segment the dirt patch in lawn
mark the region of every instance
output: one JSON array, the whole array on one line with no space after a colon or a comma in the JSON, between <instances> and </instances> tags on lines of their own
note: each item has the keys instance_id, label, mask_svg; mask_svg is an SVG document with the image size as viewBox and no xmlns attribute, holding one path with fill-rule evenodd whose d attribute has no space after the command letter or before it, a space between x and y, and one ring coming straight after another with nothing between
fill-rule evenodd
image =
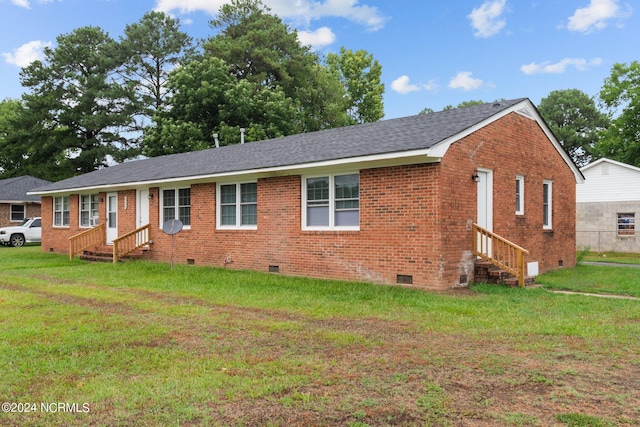
<instances>
[{"instance_id":1,"label":"dirt patch in lawn","mask_svg":"<svg viewBox=\"0 0 640 427\"><path fill-rule=\"evenodd\" d=\"M376 319L317 319L287 312L212 305L206 302L144 291L145 296L173 303L188 303L211 307L206 315L192 319L176 331L173 337L186 347L203 355L213 352L226 355L231 360L243 360L243 369L226 369L226 375L252 375L261 370L252 369L266 364L298 361L285 375L294 374L304 378L301 385L278 387L278 376L268 371L264 377L275 384L273 391L257 396L239 395L225 399L224 390L218 390L218 402L214 405L216 420L225 425L283 425L296 426L319 425L449 425L472 426L519 425L556 425L558 414L586 414L595 422L632 425L640 423L640 367L630 359L608 357L591 351L592 345L573 337L546 337L546 346L529 345L541 338L481 336L433 332L413 322ZM475 292L455 289L455 295L472 297ZM213 334L218 337L213 341L201 338Z\"/></svg>"},{"instance_id":2,"label":"dirt patch in lawn","mask_svg":"<svg viewBox=\"0 0 640 427\"><path fill-rule=\"evenodd\" d=\"M372 318L361 319L349 318L320 319L294 313L213 304L199 299L160 292L130 289L107 289L110 293L131 295L131 302L101 300L90 302L85 298L39 291L38 295L64 304L77 305L100 311L105 316L130 316L132 325L159 322L170 331L152 345L178 349L194 358L215 358L221 361L216 374L228 379L229 384L250 383L256 386L238 387L232 392L223 386L209 390L210 400L199 405L200 415L194 413L187 424L303 426L316 425L341 426L345 425L526 426L565 425L556 418L563 414L581 414L597 425L640 425L640 367L636 356L611 358L610 352L593 351L599 344L567 336L528 337L466 334L435 331L418 322ZM151 424L141 411L132 418L119 419L120 423ZM161 310L168 305L196 306L197 310L175 313ZM95 416L109 424L108 413L96 407ZM12 290L31 291L13 285ZM472 292L462 291L465 296L473 296ZM142 311L134 304L146 306Z\"/></svg>"}]
</instances>

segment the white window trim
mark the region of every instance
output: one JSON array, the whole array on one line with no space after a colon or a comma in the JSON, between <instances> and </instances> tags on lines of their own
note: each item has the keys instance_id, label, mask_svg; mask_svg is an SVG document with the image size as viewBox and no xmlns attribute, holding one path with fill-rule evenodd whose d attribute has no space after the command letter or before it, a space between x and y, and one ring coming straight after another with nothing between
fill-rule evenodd
<instances>
[{"instance_id":1,"label":"white window trim","mask_svg":"<svg viewBox=\"0 0 640 427\"><path fill-rule=\"evenodd\" d=\"M333 173L329 173L309 175L302 176L302 209L301 207L302 230L307 231L360 231L360 226L335 226L335 176L354 175L360 175L360 171L345 171L347 172ZM321 177L329 177L329 226L307 226L307 179ZM361 204L358 210L361 214Z\"/></svg>"},{"instance_id":2,"label":"white window trim","mask_svg":"<svg viewBox=\"0 0 640 427\"><path fill-rule=\"evenodd\" d=\"M259 225L242 225L241 222L242 219L241 184L256 184L257 188L257 180L250 180L248 181L220 182L216 184L216 229L225 230L257 230ZM225 186L228 185L236 185L236 225L221 225L221 186ZM258 202L256 200L256 207Z\"/></svg>"},{"instance_id":3,"label":"white window trim","mask_svg":"<svg viewBox=\"0 0 640 427\"><path fill-rule=\"evenodd\" d=\"M551 230L553 227L553 181L549 180L543 180L543 186L548 184L548 198L549 198L547 207L548 211L548 224L543 223L543 229L547 230ZM544 205L544 198L543 200L543 207ZM544 190L543 192L543 198L544 196ZM543 220L544 222L544 215Z\"/></svg>"},{"instance_id":4,"label":"white window trim","mask_svg":"<svg viewBox=\"0 0 640 427\"><path fill-rule=\"evenodd\" d=\"M160 228L164 227L163 221L167 221L164 218L164 191L169 190L175 191L175 199L176 203L175 208L175 218L170 219L179 219L179 190L184 189L191 189L191 186L182 186L180 187L168 187L160 188L159 195L159 202L160 206L159 210ZM183 223L183 229L188 230L191 228L191 224L187 225ZM194 206L190 203L190 207ZM191 194L190 199L191 201ZM193 212L193 210L190 211Z\"/></svg>"},{"instance_id":5,"label":"white window trim","mask_svg":"<svg viewBox=\"0 0 640 427\"><path fill-rule=\"evenodd\" d=\"M22 223L26 218L26 205L22 204L10 204L9 214L10 220L10 222L18 223ZM20 206L23 208L22 219L18 220L14 220L13 217L13 207L15 206Z\"/></svg>"},{"instance_id":6,"label":"white window trim","mask_svg":"<svg viewBox=\"0 0 640 427\"><path fill-rule=\"evenodd\" d=\"M80 228L91 228L97 224L92 225L92 221L95 217L97 219L98 215L91 217L91 205L94 197L95 201L99 203L99 196L96 192L96 194L83 194L79 195L78 200L79 205L78 214L78 224ZM82 201L82 197L90 197L89 220L89 225L82 225L82 214L83 210ZM99 212L99 205L95 213Z\"/></svg>"},{"instance_id":7,"label":"white window trim","mask_svg":"<svg viewBox=\"0 0 640 427\"><path fill-rule=\"evenodd\" d=\"M520 208L518 209L516 204L516 215L524 215L525 211L524 206L525 197L524 199L525 184L525 180L523 175L516 175L516 181L519 188L519 192L518 196L519 206Z\"/></svg>"},{"instance_id":8,"label":"white window trim","mask_svg":"<svg viewBox=\"0 0 640 427\"><path fill-rule=\"evenodd\" d=\"M64 199L67 199L67 204L69 208L69 214L70 212L70 196L54 196L52 202L53 202L52 217L52 223L54 228L70 228L70 217L68 224L64 224ZM62 211L56 211L56 199L62 199L63 209ZM56 212L62 212L62 224L56 224L55 217Z\"/></svg>"}]
</instances>

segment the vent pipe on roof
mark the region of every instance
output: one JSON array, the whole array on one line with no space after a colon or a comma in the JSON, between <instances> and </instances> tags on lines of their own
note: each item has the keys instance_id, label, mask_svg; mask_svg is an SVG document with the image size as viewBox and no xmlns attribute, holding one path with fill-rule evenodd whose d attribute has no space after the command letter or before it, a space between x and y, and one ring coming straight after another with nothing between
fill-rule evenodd
<instances>
[{"instance_id":1,"label":"vent pipe on roof","mask_svg":"<svg viewBox=\"0 0 640 427\"><path fill-rule=\"evenodd\" d=\"M219 144L218 135L217 133L214 133L213 136L215 143L215 147L218 148L219 148Z\"/></svg>"},{"instance_id":2,"label":"vent pipe on roof","mask_svg":"<svg viewBox=\"0 0 640 427\"><path fill-rule=\"evenodd\" d=\"M245 128L240 128L241 140L241 144L244 144L244 140Z\"/></svg>"}]
</instances>

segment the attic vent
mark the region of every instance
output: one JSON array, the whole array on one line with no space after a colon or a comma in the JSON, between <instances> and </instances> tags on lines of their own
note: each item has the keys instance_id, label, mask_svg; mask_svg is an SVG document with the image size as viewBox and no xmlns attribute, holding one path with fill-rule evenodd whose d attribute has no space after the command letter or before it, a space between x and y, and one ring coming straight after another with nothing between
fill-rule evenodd
<instances>
[{"instance_id":1,"label":"attic vent","mask_svg":"<svg viewBox=\"0 0 640 427\"><path fill-rule=\"evenodd\" d=\"M522 107L522 108L517 110L516 112L530 119L534 120L534 116L530 109L526 107Z\"/></svg>"}]
</instances>

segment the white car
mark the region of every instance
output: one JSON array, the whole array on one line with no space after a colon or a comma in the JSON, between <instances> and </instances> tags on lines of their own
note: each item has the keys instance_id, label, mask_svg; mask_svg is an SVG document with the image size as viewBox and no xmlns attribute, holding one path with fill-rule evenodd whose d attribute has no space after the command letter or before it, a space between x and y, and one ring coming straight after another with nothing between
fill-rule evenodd
<instances>
[{"instance_id":1,"label":"white car","mask_svg":"<svg viewBox=\"0 0 640 427\"><path fill-rule=\"evenodd\" d=\"M26 218L20 225L0 228L0 244L18 247L22 246L27 242L41 242L41 217L34 217L32 218Z\"/></svg>"}]
</instances>

